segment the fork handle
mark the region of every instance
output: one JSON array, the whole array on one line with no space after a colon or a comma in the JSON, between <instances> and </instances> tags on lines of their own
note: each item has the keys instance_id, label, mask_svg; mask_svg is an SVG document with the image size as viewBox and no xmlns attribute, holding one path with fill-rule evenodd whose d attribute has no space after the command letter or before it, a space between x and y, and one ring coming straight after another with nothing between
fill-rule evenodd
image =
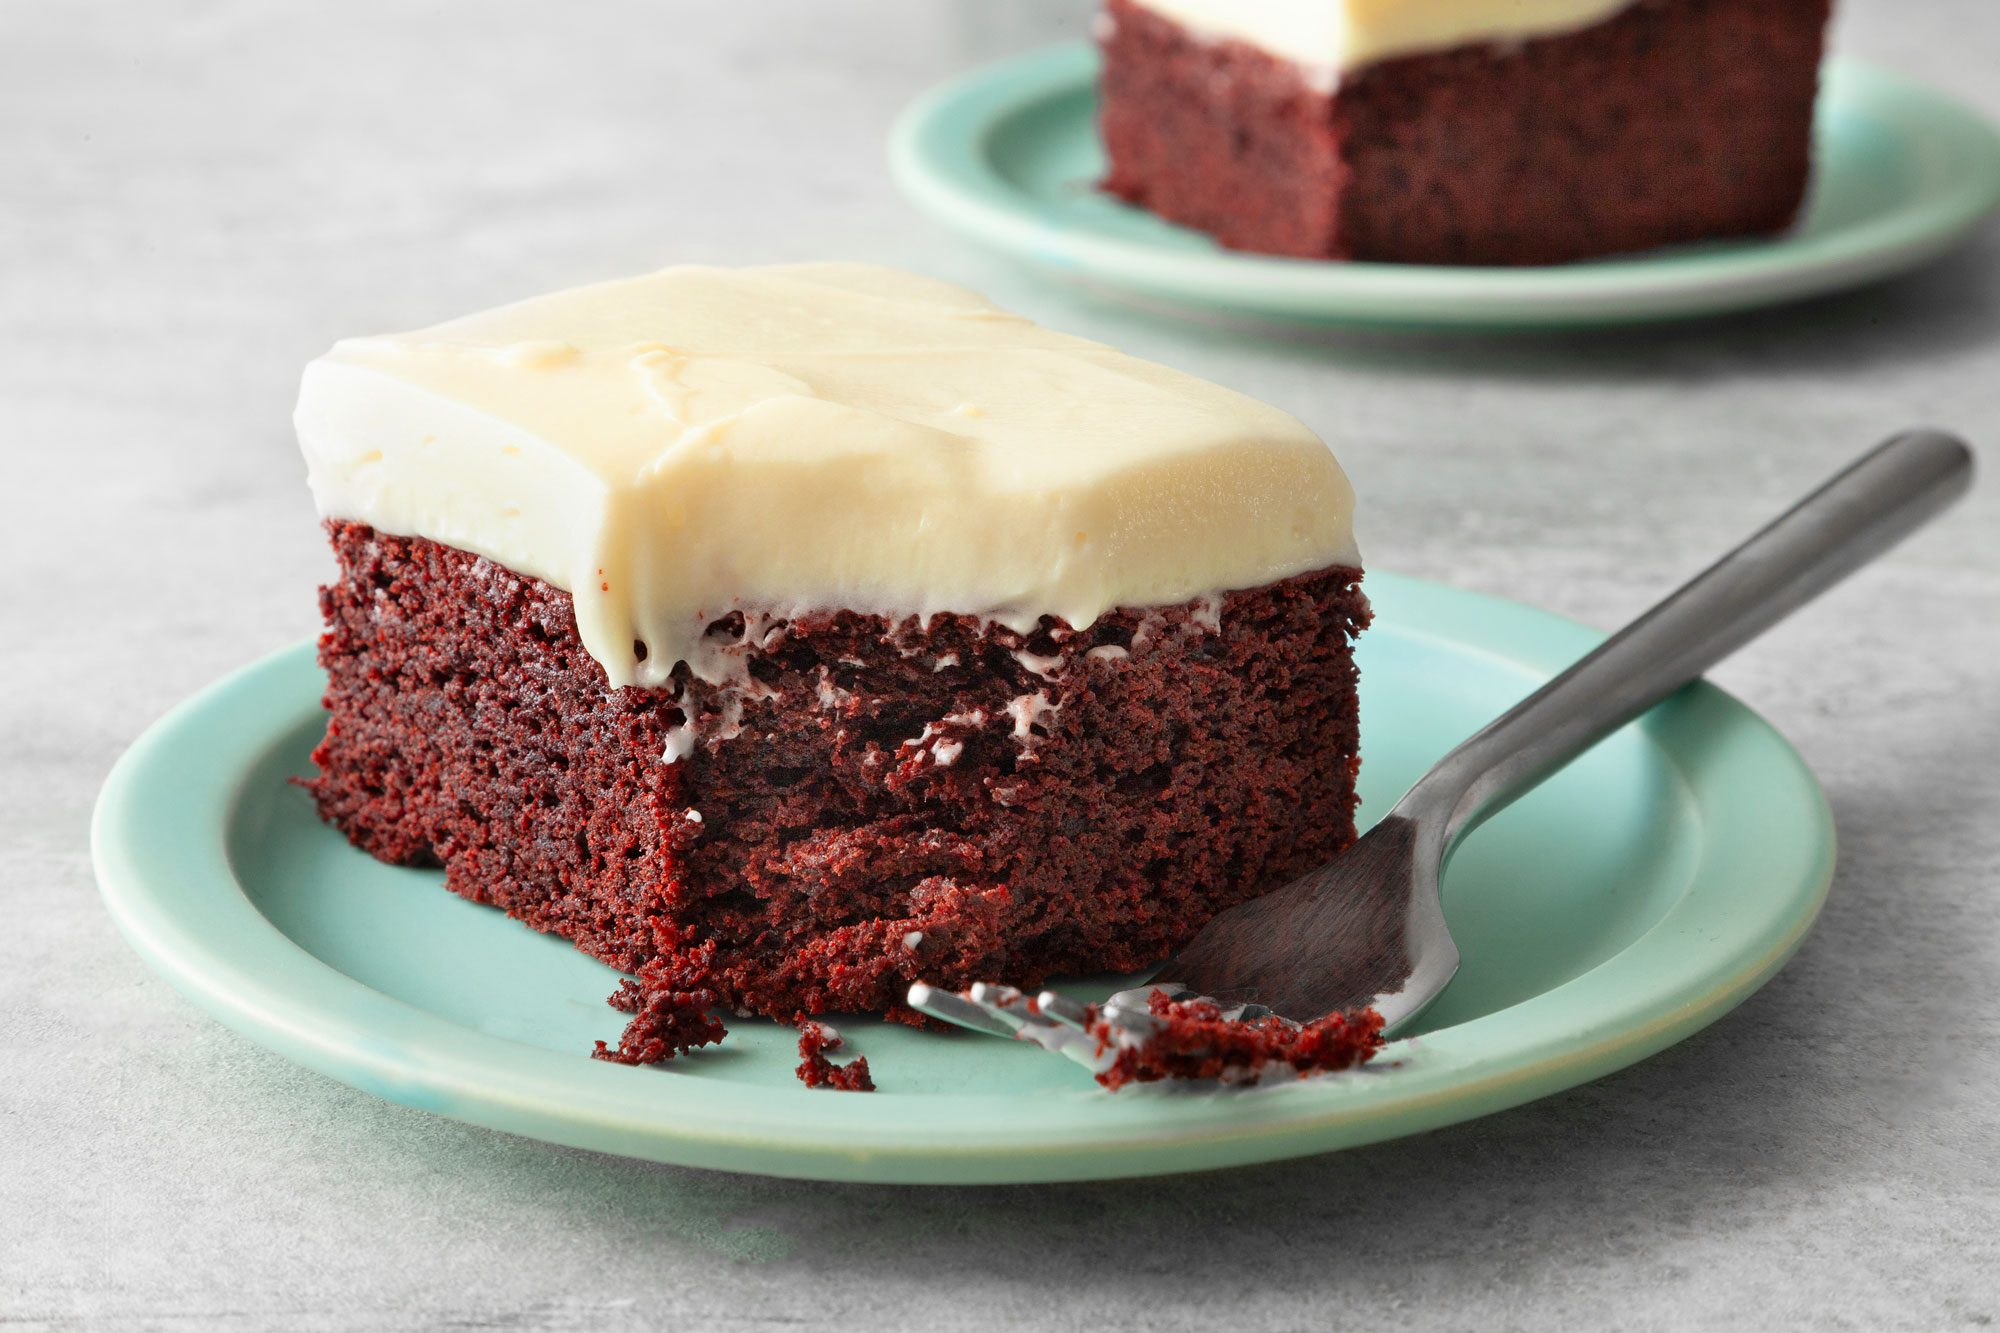
<instances>
[{"instance_id":1,"label":"fork handle","mask_svg":"<svg viewBox=\"0 0 2000 1333\"><path fill-rule=\"evenodd\" d=\"M1925 523L1969 489L1974 457L1962 440L1935 430L1911 430L1875 448L1446 756L1409 791L1394 811L1442 834L1445 849L1611 732L1694 680L1721 659Z\"/></svg>"}]
</instances>

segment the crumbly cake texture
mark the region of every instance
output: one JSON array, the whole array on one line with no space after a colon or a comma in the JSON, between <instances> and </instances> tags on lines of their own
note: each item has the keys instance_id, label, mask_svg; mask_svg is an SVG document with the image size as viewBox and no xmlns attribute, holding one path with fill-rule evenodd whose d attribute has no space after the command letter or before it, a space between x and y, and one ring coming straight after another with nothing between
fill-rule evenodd
<instances>
[{"instance_id":1,"label":"crumbly cake texture","mask_svg":"<svg viewBox=\"0 0 2000 1333\"><path fill-rule=\"evenodd\" d=\"M1489 265L1547 264L1702 239L1779 232L1800 208L1808 178L1812 110L1830 0L1638 0L1606 20L1567 33L1387 58L1329 79L1239 41L1206 39L1128 0L1106 0L1099 122L1109 162L1104 189L1167 219L1208 232L1230 248L1304 258Z\"/></svg>"},{"instance_id":2,"label":"crumbly cake texture","mask_svg":"<svg viewBox=\"0 0 2000 1333\"><path fill-rule=\"evenodd\" d=\"M873 1092L875 1088L866 1056L858 1056L845 1065L837 1065L828 1058L827 1053L841 1049L845 1039L825 1024L808 1022L801 1025L798 1047L801 1059L796 1071L797 1077L809 1088L821 1087L847 1091Z\"/></svg>"},{"instance_id":3,"label":"crumbly cake texture","mask_svg":"<svg viewBox=\"0 0 2000 1333\"><path fill-rule=\"evenodd\" d=\"M633 1017L610 1059L648 1063L721 1037L713 1010L794 1020L823 1012L871 1012L920 1023L903 998L913 980L956 989L982 979L1032 986L1056 975L1135 969L1171 952L1214 914L1320 862L1353 841L1358 730L1352 639L1369 619L1358 568L1335 568L1165 609L1112 611L1081 631L1049 616L1027 635L966 615L899 621L838 610L778 621L731 612L709 630L739 646L741 679L712 685L679 668L668 688L615 688L578 639L569 593L454 548L336 519L327 523L340 574L321 594L329 723L309 786L323 816L381 861L444 867L447 888L554 934L633 977L612 1000Z\"/></svg>"},{"instance_id":4,"label":"crumbly cake texture","mask_svg":"<svg viewBox=\"0 0 2000 1333\"><path fill-rule=\"evenodd\" d=\"M704 1045L720 1043L726 1034L723 1024L712 1013L720 998L704 983L713 957L712 945L649 961L641 970L642 982L626 978L606 1001L614 1009L632 1015L616 1047L597 1040L592 1058L630 1065L656 1063Z\"/></svg>"},{"instance_id":5,"label":"crumbly cake texture","mask_svg":"<svg viewBox=\"0 0 2000 1333\"><path fill-rule=\"evenodd\" d=\"M1136 1043L1123 1036L1123 1029L1097 1018L1091 1031L1116 1057L1096 1079L1111 1092L1129 1084L1167 1079L1254 1082L1272 1064L1287 1066L1300 1075L1352 1069L1366 1062L1382 1049L1384 1020L1373 1008L1334 1013L1300 1025L1278 1016L1249 1019L1227 1019L1218 1005L1209 999L1176 999L1164 990L1155 990L1147 1006L1159 1027L1150 1037Z\"/></svg>"}]
</instances>

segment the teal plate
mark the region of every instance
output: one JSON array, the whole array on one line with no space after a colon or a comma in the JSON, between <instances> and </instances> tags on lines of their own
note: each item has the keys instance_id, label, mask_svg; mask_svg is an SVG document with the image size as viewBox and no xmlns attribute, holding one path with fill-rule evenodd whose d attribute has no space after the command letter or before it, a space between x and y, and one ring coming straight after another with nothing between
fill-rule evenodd
<instances>
[{"instance_id":1,"label":"teal plate","mask_svg":"<svg viewBox=\"0 0 2000 1333\"><path fill-rule=\"evenodd\" d=\"M1946 97L1880 69L1840 59L1826 65L1817 115L1815 180L1802 222L1780 237L1679 247L1604 260L1536 268L1484 268L1306 261L1230 253L1198 233L1166 223L1094 189L1104 166L1095 128L1095 53L1085 45L1051 48L976 70L928 94L906 112L893 133L891 159L897 181L920 208L971 238L1069 278L1194 310L1290 322L1470 329L1612 325L1726 313L1853 287L1922 265L1969 237L2000 202L2000 137L1978 114Z\"/></svg>"},{"instance_id":2,"label":"teal plate","mask_svg":"<svg viewBox=\"0 0 2000 1333\"><path fill-rule=\"evenodd\" d=\"M178 707L134 744L109 777L94 817L94 857L106 904L140 955L204 1010L291 1059L393 1101L523 1135L635 1157L767 1174L900 1182L1013 1182L1112 1177L1226 1166L1329 1150L1419 1131L1514 1105L1619 1069L1709 1024L1771 976L1798 945L1823 900L1834 858L1830 812L1797 753L1748 709L1706 684L1689 689L1611 738L1480 831L1452 864L1444 896L1465 966L1416 1037L1396 1042L1366 1071L1221 1093L1154 1087L1103 1094L1079 1067L1021 1044L854 1019L838 1022L881 1083L872 1096L803 1088L793 1077L795 1034L772 1023L736 1020L724 1045L657 1068L623 1068L586 1059L592 1039L613 1037L623 1019L603 1004L616 975L563 944L443 891L438 873L381 866L319 822L305 793L285 780L308 770L323 682L306 644L251 664ZM1425 582L1370 573L1379 620L1363 640L1365 813L1379 812L1446 749L1599 641L1597 633L1539 611Z\"/></svg>"}]
</instances>

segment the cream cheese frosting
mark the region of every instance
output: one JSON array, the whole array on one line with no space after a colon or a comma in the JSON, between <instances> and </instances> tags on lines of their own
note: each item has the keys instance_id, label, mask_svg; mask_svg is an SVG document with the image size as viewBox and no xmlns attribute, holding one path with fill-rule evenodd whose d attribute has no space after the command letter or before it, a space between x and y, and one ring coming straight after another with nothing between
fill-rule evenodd
<instances>
[{"instance_id":1,"label":"cream cheese frosting","mask_svg":"<svg viewBox=\"0 0 2000 1333\"><path fill-rule=\"evenodd\" d=\"M1335 75L1387 58L1472 44L1521 40L1583 27L1606 19L1636 0L1133 0L1138 4L1199 34L1241 41L1282 58Z\"/></svg>"},{"instance_id":2,"label":"cream cheese frosting","mask_svg":"<svg viewBox=\"0 0 2000 1333\"><path fill-rule=\"evenodd\" d=\"M1026 631L1046 612L1082 628L1114 606L1163 606L1325 567L1357 564L1350 485L1327 446L1293 416L1210 382L1036 325L958 287L888 268L830 263L735 269L686 266L543 296L411 333L345 340L306 368L295 418L320 514L455 546L571 592L581 639L615 685L663 685L679 660L705 679L722 680L730 666L705 654L703 628L735 609L781 616L842 608L897 617L974 613Z\"/></svg>"}]
</instances>

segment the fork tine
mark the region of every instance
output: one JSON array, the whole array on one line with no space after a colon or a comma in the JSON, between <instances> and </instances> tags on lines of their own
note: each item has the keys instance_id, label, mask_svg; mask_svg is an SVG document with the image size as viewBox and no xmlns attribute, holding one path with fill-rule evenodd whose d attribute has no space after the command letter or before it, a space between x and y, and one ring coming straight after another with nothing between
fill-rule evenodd
<instances>
[{"instance_id":1,"label":"fork tine","mask_svg":"<svg viewBox=\"0 0 2000 1333\"><path fill-rule=\"evenodd\" d=\"M1158 986L1149 984L1115 993L1103 1002L1098 1011L1101 1019L1139 1038L1149 1037L1159 1029L1159 1021L1151 1014L1150 1001L1156 990L1175 998L1188 998L1187 988L1177 983L1164 983Z\"/></svg>"},{"instance_id":2,"label":"fork tine","mask_svg":"<svg viewBox=\"0 0 2000 1333\"><path fill-rule=\"evenodd\" d=\"M1110 1056L1083 1028L1073 1027L1037 1012L1039 1000L1031 1003L1023 993L1014 987L989 983L974 983L964 995L954 995L926 987L926 1003L952 1009L947 1013L912 1002L912 1006L959 1022L956 1014L968 1011L981 1017L980 1031L1027 1041L1053 1053L1063 1055L1095 1073L1105 1068Z\"/></svg>"},{"instance_id":3,"label":"fork tine","mask_svg":"<svg viewBox=\"0 0 2000 1333\"><path fill-rule=\"evenodd\" d=\"M975 981L965 993L970 1000L1002 1022L1010 1024L1012 1031L1017 1032L1026 1027L1047 1027L1052 1025L1035 1011L1025 995L1015 987Z\"/></svg>"},{"instance_id":4,"label":"fork tine","mask_svg":"<svg viewBox=\"0 0 2000 1333\"><path fill-rule=\"evenodd\" d=\"M910 1007L930 1016L963 1027L990 1035L1012 1038L1020 1024L1005 1021L993 1012L957 994L922 983L916 983L911 986L906 999Z\"/></svg>"},{"instance_id":5,"label":"fork tine","mask_svg":"<svg viewBox=\"0 0 2000 1333\"><path fill-rule=\"evenodd\" d=\"M973 982L965 993L977 1004L992 1004L1008 1007L1024 998L1021 991L1014 987L995 983L981 982Z\"/></svg>"},{"instance_id":6,"label":"fork tine","mask_svg":"<svg viewBox=\"0 0 2000 1333\"><path fill-rule=\"evenodd\" d=\"M1150 1017L1150 1001L1155 988L1176 994L1183 988L1171 985L1156 988L1148 985L1113 993L1099 1007L1101 1016L1119 1021L1140 1017Z\"/></svg>"},{"instance_id":7,"label":"fork tine","mask_svg":"<svg viewBox=\"0 0 2000 1333\"><path fill-rule=\"evenodd\" d=\"M1043 990L1037 998L1037 1004L1042 1014L1055 1021L1073 1029L1083 1030L1088 1027L1091 1014L1088 1006L1052 990Z\"/></svg>"}]
</instances>

